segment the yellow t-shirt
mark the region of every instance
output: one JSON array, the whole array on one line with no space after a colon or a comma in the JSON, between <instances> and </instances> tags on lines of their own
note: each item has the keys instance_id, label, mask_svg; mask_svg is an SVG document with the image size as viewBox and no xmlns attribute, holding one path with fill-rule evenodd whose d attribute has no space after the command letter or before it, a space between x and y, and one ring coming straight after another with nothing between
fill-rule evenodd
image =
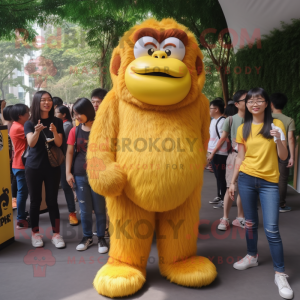
<instances>
[{"instance_id":1,"label":"yellow t-shirt","mask_svg":"<svg viewBox=\"0 0 300 300\"><path fill-rule=\"evenodd\" d=\"M80 124L78 120L76 118L75 120L75 126L78 126Z\"/></svg>"},{"instance_id":2,"label":"yellow t-shirt","mask_svg":"<svg viewBox=\"0 0 300 300\"><path fill-rule=\"evenodd\" d=\"M262 124L252 124L251 128L251 132L246 142L243 138L243 128L244 124L239 126L237 132L236 142L245 146L245 158L240 167L239 170L240 171L251 176L261 178L269 182L278 183L279 179L278 159L277 148L276 144L273 139L268 139L264 138L261 134L258 135L263 126L263 122ZM273 120L274 125L280 127L286 136L285 129L283 123L277 119Z\"/></svg>"}]
</instances>

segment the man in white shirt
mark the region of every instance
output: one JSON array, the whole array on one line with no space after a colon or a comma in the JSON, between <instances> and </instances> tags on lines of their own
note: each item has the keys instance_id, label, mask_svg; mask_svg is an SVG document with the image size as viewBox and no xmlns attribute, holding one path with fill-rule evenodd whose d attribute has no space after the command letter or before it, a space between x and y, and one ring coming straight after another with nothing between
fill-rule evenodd
<instances>
[{"instance_id":1,"label":"man in white shirt","mask_svg":"<svg viewBox=\"0 0 300 300\"><path fill-rule=\"evenodd\" d=\"M222 135L223 131L223 124L226 118L223 116L224 110L224 102L222 98L217 98L210 102L210 115L212 118L210 126L210 138L208 146L208 158L217 145ZM217 196L213 200L208 202L214 204L224 200L224 196L226 192L226 180L225 176L226 168L226 161L228 154L227 141L225 141L220 148L214 155L212 161L211 160L213 170L216 178L217 184Z\"/></svg>"}]
</instances>

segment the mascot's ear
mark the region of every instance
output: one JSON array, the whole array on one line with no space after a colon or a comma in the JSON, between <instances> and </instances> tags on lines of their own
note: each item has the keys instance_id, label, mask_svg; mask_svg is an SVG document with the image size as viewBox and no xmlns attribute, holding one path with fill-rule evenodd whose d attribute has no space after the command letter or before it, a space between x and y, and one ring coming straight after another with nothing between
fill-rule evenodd
<instances>
[{"instance_id":1,"label":"mascot's ear","mask_svg":"<svg viewBox=\"0 0 300 300\"><path fill-rule=\"evenodd\" d=\"M121 62L121 57L119 53L115 53L115 55L113 55L111 65L111 73L117 76L118 76L118 72L120 68Z\"/></svg>"},{"instance_id":2,"label":"mascot's ear","mask_svg":"<svg viewBox=\"0 0 300 300\"><path fill-rule=\"evenodd\" d=\"M198 55L196 60L196 64L195 68L196 66L197 75L200 75L202 73L203 69L203 64L202 60Z\"/></svg>"}]
</instances>

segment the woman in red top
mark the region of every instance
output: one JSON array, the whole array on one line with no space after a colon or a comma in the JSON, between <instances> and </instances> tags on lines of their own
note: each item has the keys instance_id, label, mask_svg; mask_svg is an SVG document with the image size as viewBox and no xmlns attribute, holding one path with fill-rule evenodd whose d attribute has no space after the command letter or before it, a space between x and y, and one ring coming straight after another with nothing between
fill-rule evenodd
<instances>
[{"instance_id":1,"label":"woman in red top","mask_svg":"<svg viewBox=\"0 0 300 300\"><path fill-rule=\"evenodd\" d=\"M16 178L17 182L17 224L16 229L24 229L28 228L28 214L29 213L25 212L26 202L28 195L28 190L26 182L25 173L25 167L23 164L21 157L27 146L27 143L24 132L24 123L28 120L29 116L29 109L26 105L22 104L15 104L11 110L10 115L14 122L13 123L10 129L10 136L12 143L14 147L14 157L12 165L12 171Z\"/></svg>"}]
</instances>

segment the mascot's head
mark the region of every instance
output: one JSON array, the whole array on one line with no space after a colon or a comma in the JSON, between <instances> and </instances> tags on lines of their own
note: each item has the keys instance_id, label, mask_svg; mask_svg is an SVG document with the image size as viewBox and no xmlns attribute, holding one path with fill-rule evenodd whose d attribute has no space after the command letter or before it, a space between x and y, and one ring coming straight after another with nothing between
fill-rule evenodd
<instances>
[{"instance_id":1,"label":"mascot's head","mask_svg":"<svg viewBox=\"0 0 300 300\"><path fill-rule=\"evenodd\" d=\"M185 27L172 19L164 19L160 22L153 19L149 19L125 33L119 44L113 51L110 67L110 71L113 82L113 87L117 97L145 109L158 110L168 110L182 107L196 100L201 92L205 81L205 74L202 60L203 55L193 34Z\"/></svg>"}]
</instances>

